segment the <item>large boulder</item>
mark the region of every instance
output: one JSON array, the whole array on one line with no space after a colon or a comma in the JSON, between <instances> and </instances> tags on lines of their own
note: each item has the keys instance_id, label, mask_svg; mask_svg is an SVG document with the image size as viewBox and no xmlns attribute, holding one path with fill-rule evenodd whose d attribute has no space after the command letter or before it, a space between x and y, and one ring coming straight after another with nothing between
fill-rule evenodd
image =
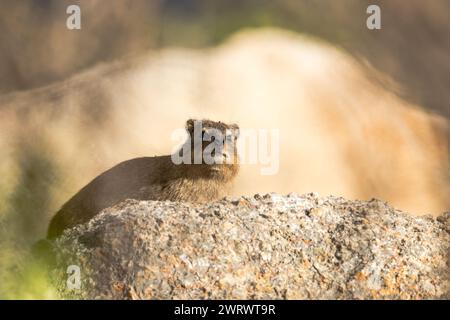
<instances>
[{"instance_id":1,"label":"large boulder","mask_svg":"<svg viewBox=\"0 0 450 320\"><path fill-rule=\"evenodd\" d=\"M62 297L71 298L134 299L420 299L449 298L450 213L437 217L415 217L397 210L378 200L366 201L353 201L331 196L322 198L314 194L281 196L274 193L263 196L228 198L213 203L203 204L129 200L104 211L88 223L67 231L54 244L58 266L51 272ZM67 269L70 264L80 268L81 289L67 288Z\"/></svg>"},{"instance_id":2,"label":"large boulder","mask_svg":"<svg viewBox=\"0 0 450 320\"><path fill-rule=\"evenodd\" d=\"M448 144L449 123L447 119L431 114L394 94L396 85L346 52L310 37L278 29L242 30L217 47L202 49L164 49L108 64L102 64L82 72L69 79L43 88L0 96L0 204L0 217L7 209L23 217L27 217L40 228L32 240L43 234L51 215L73 195L100 173L125 160L137 157L169 155L182 142L172 138L173 131L183 128L188 118L203 118L240 124L241 140L248 148L240 148L241 168L235 184L234 195L275 192L284 194L290 192L305 193L311 190L353 199L381 198L398 208L416 215L429 214L437 215L450 209L450 192ZM254 138L246 136L262 130L279 130L279 140L273 136ZM26 190L27 201L16 195L16 190ZM256 145L258 154L256 160L250 152ZM271 174L262 174L268 169Z\"/></svg>"}]
</instances>

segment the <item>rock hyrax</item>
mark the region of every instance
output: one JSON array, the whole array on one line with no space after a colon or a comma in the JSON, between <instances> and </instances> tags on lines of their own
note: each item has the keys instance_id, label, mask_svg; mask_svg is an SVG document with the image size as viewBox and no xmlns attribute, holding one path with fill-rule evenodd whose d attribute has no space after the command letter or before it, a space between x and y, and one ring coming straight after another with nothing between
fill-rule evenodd
<instances>
[{"instance_id":1,"label":"rock hyrax","mask_svg":"<svg viewBox=\"0 0 450 320\"><path fill-rule=\"evenodd\" d=\"M198 202L205 202L215 200L226 195L231 182L236 175L239 167L237 159L236 140L239 134L239 127L234 124L230 125L209 120L195 120L189 119L186 124L186 129L189 135L183 147L173 155L137 158L120 163L97 177L71 198L56 214L50 222L47 238L53 239L59 236L66 229L88 221L103 209L114 205L126 199L151 200L164 200ZM201 157L199 164L198 159L199 152L203 154L214 145L220 145L217 141L222 142L222 148L215 148L211 154L216 163L212 164ZM191 160L178 164L174 163L175 155ZM191 152L191 156L184 154L186 150ZM197 162L193 161L197 155Z\"/></svg>"}]
</instances>

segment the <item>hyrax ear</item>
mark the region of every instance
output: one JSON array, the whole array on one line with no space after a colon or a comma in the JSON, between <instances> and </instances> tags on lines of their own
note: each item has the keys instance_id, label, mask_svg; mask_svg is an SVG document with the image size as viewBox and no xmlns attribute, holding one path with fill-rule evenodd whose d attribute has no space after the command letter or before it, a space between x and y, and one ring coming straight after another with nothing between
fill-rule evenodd
<instances>
[{"instance_id":1,"label":"hyrax ear","mask_svg":"<svg viewBox=\"0 0 450 320\"><path fill-rule=\"evenodd\" d=\"M188 133L193 134L194 130L194 121L196 120L192 119L188 119L190 120L187 120L186 125L186 129Z\"/></svg>"},{"instance_id":2,"label":"hyrax ear","mask_svg":"<svg viewBox=\"0 0 450 320\"><path fill-rule=\"evenodd\" d=\"M240 129L238 125L236 124L231 124L230 127L235 137L238 138L240 134Z\"/></svg>"}]
</instances>

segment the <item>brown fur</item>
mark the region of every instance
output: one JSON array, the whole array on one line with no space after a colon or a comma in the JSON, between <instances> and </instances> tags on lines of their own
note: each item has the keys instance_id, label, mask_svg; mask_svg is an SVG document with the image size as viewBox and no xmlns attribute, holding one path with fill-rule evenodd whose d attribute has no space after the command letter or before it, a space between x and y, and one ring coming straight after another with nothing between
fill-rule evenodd
<instances>
[{"instance_id":1,"label":"brown fur","mask_svg":"<svg viewBox=\"0 0 450 320\"><path fill-rule=\"evenodd\" d=\"M234 143L234 158L232 164L220 164L208 165L204 163L200 164L183 164L177 165L172 162L171 156L146 157L129 160L121 163L100 175L82 189L65 204L61 208L52 219L49 226L47 238L52 239L58 237L66 229L88 221L105 208L112 206L126 199L151 200L163 200L197 202L206 202L218 199L225 195L232 180L238 172L236 145ZM224 133L227 129L238 130L237 126L202 119L202 128L214 128ZM191 137L193 136L193 120L188 120L186 128ZM202 142L203 149L211 142ZM233 138L237 139L237 135L236 130ZM193 139L192 139L191 148L193 150Z\"/></svg>"}]
</instances>

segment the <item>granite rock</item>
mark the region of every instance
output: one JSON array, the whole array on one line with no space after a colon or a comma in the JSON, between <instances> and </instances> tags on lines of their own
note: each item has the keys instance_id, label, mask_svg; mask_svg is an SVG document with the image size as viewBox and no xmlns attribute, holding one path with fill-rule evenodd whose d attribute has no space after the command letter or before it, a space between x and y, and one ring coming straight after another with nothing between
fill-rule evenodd
<instances>
[{"instance_id":1,"label":"granite rock","mask_svg":"<svg viewBox=\"0 0 450 320\"><path fill-rule=\"evenodd\" d=\"M205 204L129 200L105 210L88 223L66 231L54 244L57 265L52 271L52 277L63 298L104 299L449 299L450 212L437 217L416 217L400 211L379 200L363 201L352 201L333 196L321 197L312 193L304 195L290 194L286 196L275 194L236 197ZM68 289L67 284L67 268L70 264L80 267L81 289Z\"/></svg>"}]
</instances>

